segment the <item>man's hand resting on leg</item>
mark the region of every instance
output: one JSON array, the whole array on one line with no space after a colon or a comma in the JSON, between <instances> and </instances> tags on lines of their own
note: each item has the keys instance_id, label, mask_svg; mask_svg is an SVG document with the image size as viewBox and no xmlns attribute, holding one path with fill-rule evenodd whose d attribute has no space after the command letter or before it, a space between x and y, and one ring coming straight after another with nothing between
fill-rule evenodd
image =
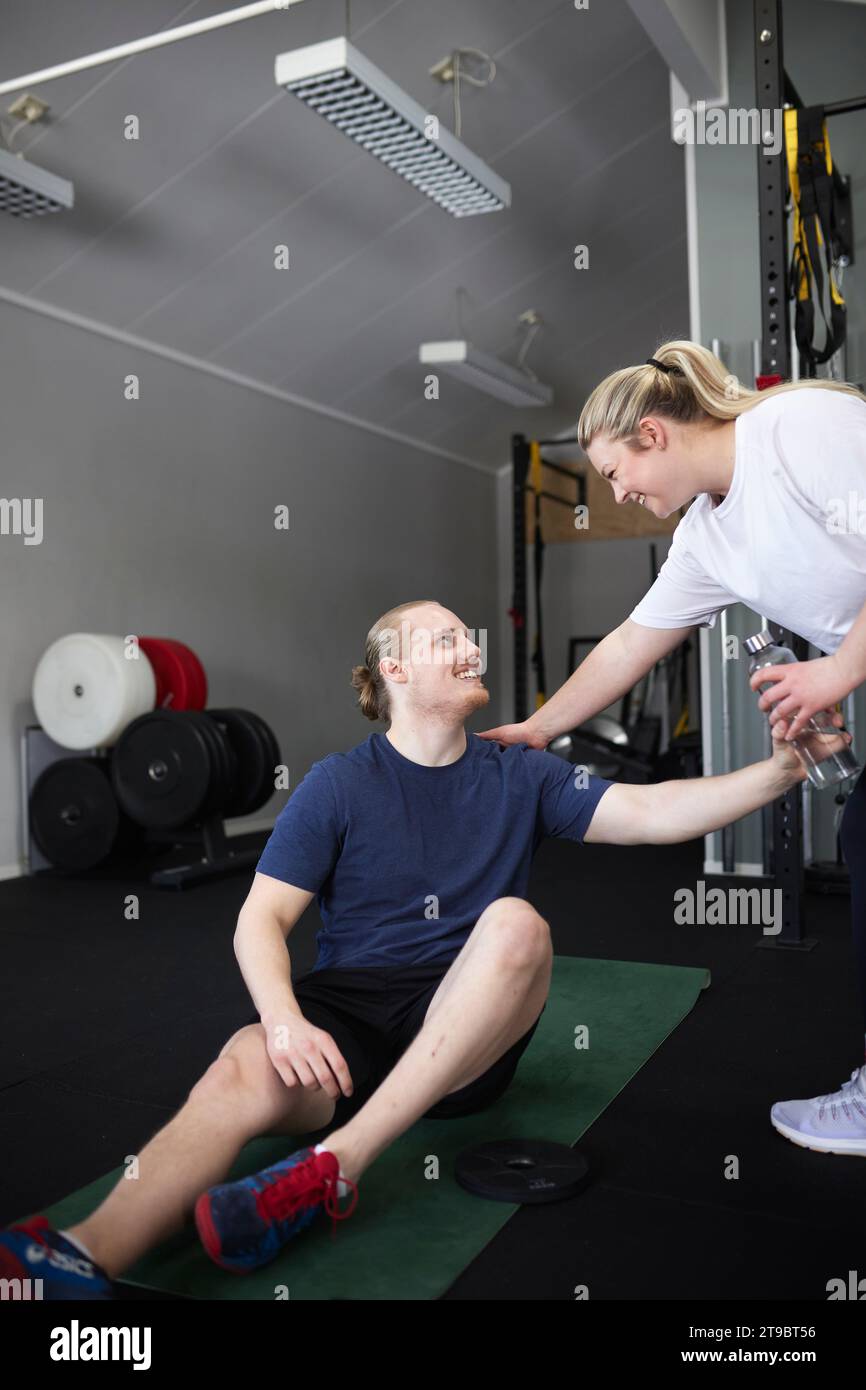
<instances>
[{"instance_id":1,"label":"man's hand resting on leg","mask_svg":"<svg viewBox=\"0 0 866 1390\"><path fill-rule=\"evenodd\" d=\"M261 1018L266 1034L268 1056L287 1087L301 1085L311 1090L322 1088L335 1101L341 1092L348 1097L352 1094L353 1084L349 1069L335 1041L327 1031L316 1026L302 1016L288 1012Z\"/></svg>"}]
</instances>

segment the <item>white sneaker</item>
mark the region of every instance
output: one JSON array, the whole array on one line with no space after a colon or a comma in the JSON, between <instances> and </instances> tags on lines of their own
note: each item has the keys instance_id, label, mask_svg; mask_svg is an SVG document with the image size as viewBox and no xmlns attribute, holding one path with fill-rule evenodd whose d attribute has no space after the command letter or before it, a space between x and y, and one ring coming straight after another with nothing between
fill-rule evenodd
<instances>
[{"instance_id":1,"label":"white sneaker","mask_svg":"<svg viewBox=\"0 0 866 1390\"><path fill-rule=\"evenodd\" d=\"M866 1156L866 1064L852 1072L850 1080L844 1083L837 1092L812 1099L784 1101L773 1105L770 1114L772 1124L779 1133L797 1145L821 1152L828 1153Z\"/></svg>"}]
</instances>

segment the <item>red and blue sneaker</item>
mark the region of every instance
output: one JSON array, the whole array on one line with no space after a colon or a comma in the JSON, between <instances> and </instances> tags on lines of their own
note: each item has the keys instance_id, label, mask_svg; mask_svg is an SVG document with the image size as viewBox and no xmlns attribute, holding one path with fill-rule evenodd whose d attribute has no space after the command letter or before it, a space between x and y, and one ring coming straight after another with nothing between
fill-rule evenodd
<instances>
[{"instance_id":1,"label":"red and blue sneaker","mask_svg":"<svg viewBox=\"0 0 866 1390\"><path fill-rule=\"evenodd\" d=\"M318 1153L308 1146L297 1151L288 1158L260 1172L235 1182L212 1187L198 1198L195 1207L195 1221L202 1244L212 1260L223 1268L236 1273L248 1273L269 1262L280 1252L290 1239L308 1227L322 1209L333 1218L332 1237L336 1234L336 1221L348 1217L354 1211L358 1196L357 1186L350 1180L340 1178L338 1157L325 1149ZM344 1211L338 1211L338 1180L352 1190L351 1205Z\"/></svg>"},{"instance_id":2,"label":"red and blue sneaker","mask_svg":"<svg viewBox=\"0 0 866 1390\"><path fill-rule=\"evenodd\" d=\"M79 1248L52 1228L45 1216L36 1216L0 1232L0 1279L18 1282L17 1297L26 1300L94 1300L115 1298L111 1282L103 1269L83 1254Z\"/></svg>"}]
</instances>

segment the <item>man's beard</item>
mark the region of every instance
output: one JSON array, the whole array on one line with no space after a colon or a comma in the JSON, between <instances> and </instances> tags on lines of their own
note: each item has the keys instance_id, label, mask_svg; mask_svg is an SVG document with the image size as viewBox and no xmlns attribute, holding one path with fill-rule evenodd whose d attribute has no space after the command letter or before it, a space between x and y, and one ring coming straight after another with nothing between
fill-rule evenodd
<instances>
[{"instance_id":1,"label":"man's beard","mask_svg":"<svg viewBox=\"0 0 866 1390\"><path fill-rule=\"evenodd\" d=\"M479 682L477 686L471 685L465 691L461 691L461 699L460 703L443 699L423 699L415 706L415 710L431 721L449 725L467 720L477 710L483 708L489 703L490 698L489 691Z\"/></svg>"}]
</instances>

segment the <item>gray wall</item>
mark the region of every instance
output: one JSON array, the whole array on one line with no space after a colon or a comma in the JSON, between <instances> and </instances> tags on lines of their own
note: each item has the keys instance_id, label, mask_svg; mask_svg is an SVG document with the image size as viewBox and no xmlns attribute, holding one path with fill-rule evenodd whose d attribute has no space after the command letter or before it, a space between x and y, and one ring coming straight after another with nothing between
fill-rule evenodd
<instances>
[{"instance_id":1,"label":"gray wall","mask_svg":"<svg viewBox=\"0 0 866 1390\"><path fill-rule=\"evenodd\" d=\"M705 345L719 337L727 366L745 381L752 381L752 340L760 336L757 156L753 146L695 146L701 331ZM827 102L862 94L866 45L866 7L825 0L785 0L783 14L784 65L804 102ZM833 156L842 171L852 175L857 264L846 272L842 288L848 304L848 378L862 385L866 370L866 112L832 118L828 127ZM729 666L733 767L738 767L764 756L765 721L748 686L746 662L741 658ZM751 108L755 103L751 0L727 0L730 106ZM723 771L720 711L721 664L719 624L707 637L708 662L704 672L705 694L713 710L710 722L713 772ZM835 859L835 809L831 792L811 795L812 858ZM761 817L757 812L736 825L736 860L745 867L762 863ZM758 630L761 618L741 604L728 611L729 631L743 638ZM855 750L862 759L866 750L866 691L861 687L854 699L856 726ZM707 868L721 863L721 834L707 836ZM823 327L815 336L823 343Z\"/></svg>"},{"instance_id":2,"label":"gray wall","mask_svg":"<svg viewBox=\"0 0 866 1390\"><path fill-rule=\"evenodd\" d=\"M19 735L33 714L29 693L36 661L52 640L71 631L177 636L198 650L209 675L211 704L250 706L273 725L295 786L315 759L361 742L376 728L358 714L348 682L351 664L363 660L363 637L374 618L397 602L430 596L453 608L471 628L489 628L492 708L472 722L479 729L498 716L498 619L495 475L353 426L4 301L0 305L0 398L2 402L2 496L44 498L44 541L27 547L20 536L0 536L0 711L0 869L8 871L20 860ZM291 530L275 532L272 509L283 502L291 508ZM141 400L125 401L122 380L130 372L140 376ZM266 809L273 815L286 797L281 792Z\"/></svg>"}]
</instances>

